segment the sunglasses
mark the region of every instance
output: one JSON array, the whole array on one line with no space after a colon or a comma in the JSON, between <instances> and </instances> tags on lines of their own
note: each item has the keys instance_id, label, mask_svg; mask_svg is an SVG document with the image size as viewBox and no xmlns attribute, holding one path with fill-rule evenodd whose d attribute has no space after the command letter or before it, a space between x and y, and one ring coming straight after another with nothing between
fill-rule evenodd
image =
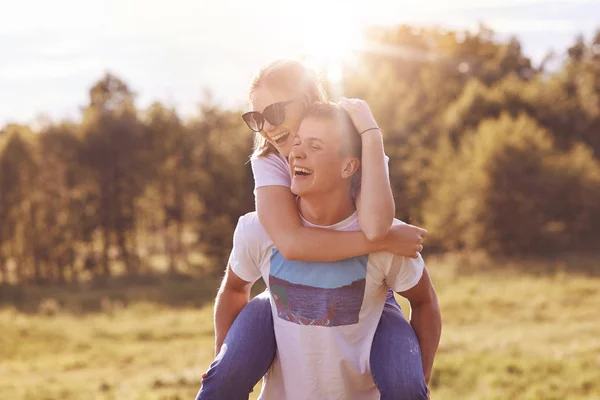
<instances>
[{"instance_id":1,"label":"sunglasses","mask_svg":"<svg viewBox=\"0 0 600 400\"><path fill-rule=\"evenodd\" d=\"M265 120L273 126L279 126L285 121L285 110L287 106L297 100L289 100L286 101L274 103L266 107L262 113L255 111L248 112L243 114L242 118L250 129L255 132L259 132L263 130Z\"/></svg>"}]
</instances>

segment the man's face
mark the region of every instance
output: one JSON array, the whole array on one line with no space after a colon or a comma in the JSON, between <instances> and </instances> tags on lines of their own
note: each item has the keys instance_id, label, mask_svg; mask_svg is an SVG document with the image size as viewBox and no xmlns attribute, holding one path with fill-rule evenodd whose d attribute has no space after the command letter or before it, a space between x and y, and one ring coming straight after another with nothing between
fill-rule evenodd
<instances>
[{"instance_id":1,"label":"man's face","mask_svg":"<svg viewBox=\"0 0 600 400\"><path fill-rule=\"evenodd\" d=\"M292 178L291 189L294 194L301 196L318 193L327 193L343 184L348 177L344 176L344 168L348 161L349 157L343 157L340 153L340 138L336 130L337 128L335 121L331 120L324 120L307 117L301 123L290 153L289 161Z\"/></svg>"}]
</instances>

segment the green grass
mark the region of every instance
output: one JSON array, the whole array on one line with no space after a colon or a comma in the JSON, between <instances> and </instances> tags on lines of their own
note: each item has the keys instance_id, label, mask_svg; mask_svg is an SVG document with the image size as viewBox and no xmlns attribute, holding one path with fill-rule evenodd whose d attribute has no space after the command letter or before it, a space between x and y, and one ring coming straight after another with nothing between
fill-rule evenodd
<instances>
[{"instance_id":1,"label":"green grass","mask_svg":"<svg viewBox=\"0 0 600 400\"><path fill-rule=\"evenodd\" d=\"M52 297L58 299L58 305L43 299L44 289L22 293L20 307L4 306L0 313L0 399L192 399L199 389L201 374L211 362L213 347L212 308L192 288L197 282L181 282L168 290L152 287L123 289L119 297L98 291L93 301L93 289L74 295L52 289ZM505 266L457 273L453 262L429 260L431 271L441 304L444 323L442 339L431 383L433 399L600 399L600 277L572 275L563 272L523 274ZM34 298L49 316L32 312L29 298ZM76 299L81 298L93 305L94 312L83 312ZM214 284L204 282L204 291L214 291ZM169 295L179 296L176 302L164 301Z\"/></svg>"}]
</instances>

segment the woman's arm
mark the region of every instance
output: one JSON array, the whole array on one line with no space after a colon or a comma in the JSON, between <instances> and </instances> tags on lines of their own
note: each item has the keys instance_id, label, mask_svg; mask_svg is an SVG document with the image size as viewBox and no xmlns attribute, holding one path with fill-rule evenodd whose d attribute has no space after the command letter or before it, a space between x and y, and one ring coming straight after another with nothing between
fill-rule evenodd
<instances>
[{"instance_id":1,"label":"woman's arm","mask_svg":"<svg viewBox=\"0 0 600 400\"><path fill-rule=\"evenodd\" d=\"M288 187L281 186L263 186L256 189L256 196L257 210L260 222L274 242L278 249L287 260L295 260L331 262L379 251L388 250L389 245L388 240L370 241L362 231L344 232L303 226L302 222L298 213L295 197ZM417 243L416 237L406 240L408 247L414 248Z\"/></svg>"},{"instance_id":2,"label":"woman's arm","mask_svg":"<svg viewBox=\"0 0 600 400\"><path fill-rule=\"evenodd\" d=\"M362 156L362 166L361 185L357 194L356 202L361 229L369 240L377 240L386 236L393 222L395 207L389 179L386 168L386 162L383 150L383 142L381 133L378 129L363 133L362 138L363 151Z\"/></svg>"},{"instance_id":3,"label":"woman's arm","mask_svg":"<svg viewBox=\"0 0 600 400\"><path fill-rule=\"evenodd\" d=\"M382 240L369 241L363 232L343 232L303 226L298 213L295 197L290 190L291 180L287 161L277 154L252 159L252 168L255 181L256 208L260 222L284 257L290 260L319 261L323 262L336 261L377 251L385 250L397 255L414 258L422 249L422 243L427 234L425 230L412 225L402 224L392 227Z\"/></svg>"},{"instance_id":4,"label":"woman's arm","mask_svg":"<svg viewBox=\"0 0 600 400\"><path fill-rule=\"evenodd\" d=\"M363 100L342 98L338 104L348 113L358 132L364 132L361 136L362 141L361 184L356 200L360 226L369 240L379 240L386 236L392 224L395 212L395 206L387 169L387 162L385 158L382 134L380 129L370 129L378 127L367 103Z\"/></svg>"}]
</instances>

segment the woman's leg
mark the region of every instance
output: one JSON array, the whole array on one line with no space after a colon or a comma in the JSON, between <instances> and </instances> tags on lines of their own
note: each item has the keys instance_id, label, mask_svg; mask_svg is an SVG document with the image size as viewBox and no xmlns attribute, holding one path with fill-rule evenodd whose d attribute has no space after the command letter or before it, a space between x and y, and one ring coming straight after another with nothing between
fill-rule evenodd
<instances>
[{"instance_id":1,"label":"woman's leg","mask_svg":"<svg viewBox=\"0 0 600 400\"><path fill-rule=\"evenodd\" d=\"M389 291L381 318L374 337L371 350L370 362L373 378L381 394L381 400L412 400L421 399L426 400L429 396L423 373L421 353L417 337L412 327L403 314L391 291Z\"/></svg>"},{"instance_id":2,"label":"woman's leg","mask_svg":"<svg viewBox=\"0 0 600 400\"><path fill-rule=\"evenodd\" d=\"M269 293L266 291L252 299L242 310L235 320L225 339L221 350L207 372L196 400L247 400L252 389L268 370L275 356L276 346Z\"/></svg>"}]
</instances>

